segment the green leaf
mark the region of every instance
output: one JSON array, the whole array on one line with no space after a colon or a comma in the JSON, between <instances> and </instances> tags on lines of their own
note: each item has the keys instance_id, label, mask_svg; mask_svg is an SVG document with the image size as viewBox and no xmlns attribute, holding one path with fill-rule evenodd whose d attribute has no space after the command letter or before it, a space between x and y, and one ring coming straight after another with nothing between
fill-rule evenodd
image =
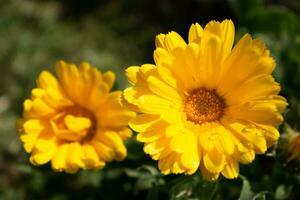
<instances>
[{"instance_id":1,"label":"green leaf","mask_svg":"<svg viewBox=\"0 0 300 200\"><path fill-rule=\"evenodd\" d=\"M248 180L244 176L240 175L240 179L241 178L243 182L243 186L240 194L239 200L248 200L252 199L252 198L254 194L251 189L251 186Z\"/></svg>"},{"instance_id":2,"label":"green leaf","mask_svg":"<svg viewBox=\"0 0 300 200\"><path fill-rule=\"evenodd\" d=\"M250 182L247 179L247 178L241 175L240 174L240 178L241 178L243 182L243 186L240 195L239 200L265 200L266 198L266 194L269 192L267 191L262 191L256 194L252 191Z\"/></svg>"},{"instance_id":3,"label":"green leaf","mask_svg":"<svg viewBox=\"0 0 300 200\"><path fill-rule=\"evenodd\" d=\"M275 199L281 200L285 199L289 199L288 198L292 190L292 186L286 186L282 184L283 185L279 185L276 190L275 193Z\"/></svg>"},{"instance_id":4,"label":"green leaf","mask_svg":"<svg viewBox=\"0 0 300 200\"><path fill-rule=\"evenodd\" d=\"M217 186L218 182L217 181L213 182L210 182L203 180L202 181L198 186L199 186L197 193L197 198L198 196L199 200L206 200L213 199L213 197L215 194L217 190Z\"/></svg>"},{"instance_id":5,"label":"green leaf","mask_svg":"<svg viewBox=\"0 0 300 200\"><path fill-rule=\"evenodd\" d=\"M264 192L260 192L255 195L252 199L253 200L266 200L266 194L269 192L265 191L262 191Z\"/></svg>"},{"instance_id":6,"label":"green leaf","mask_svg":"<svg viewBox=\"0 0 300 200\"><path fill-rule=\"evenodd\" d=\"M156 176L161 175L159 171L158 171L156 167L149 165L142 165L142 166L137 169L140 170L147 170L145 171L150 172L151 175Z\"/></svg>"}]
</instances>

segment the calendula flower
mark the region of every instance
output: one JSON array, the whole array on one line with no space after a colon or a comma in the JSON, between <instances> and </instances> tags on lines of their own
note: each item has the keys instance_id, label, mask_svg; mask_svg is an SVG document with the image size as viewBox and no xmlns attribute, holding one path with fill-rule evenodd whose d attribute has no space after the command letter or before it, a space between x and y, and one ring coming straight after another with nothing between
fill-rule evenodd
<instances>
[{"instance_id":1,"label":"calendula flower","mask_svg":"<svg viewBox=\"0 0 300 200\"><path fill-rule=\"evenodd\" d=\"M56 70L57 78L47 71L42 71L37 80L37 88L33 88L31 98L24 101L24 106L23 117L19 122L19 126L21 133L20 137L24 145L26 152L31 153L30 160L34 165L41 165L51 161L52 168L56 171L65 171L71 173L77 172L79 168L88 169L99 169L103 167L107 161L115 160L119 161L123 160L127 153L123 141L131 136L131 130L127 127L128 121L135 115L134 112L123 109L119 101L121 91L110 92L116 77L113 72L109 71L103 74L95 68L86 63L81 63L79 67L61 61L56 64Z\"/></svg>"},{"instance_id":2,"label":"calendula flower","mask_svg":"<svg viewBox=\"0 0 300 200\"><path fill-rule=\"evenodd\" d=\"M290 155L288 160L299 160L300 162L300 134L295 132L294 130L293 132L291 128L289 132L288 130L288 151Z\"/></svg>"},{"instance_id":3,"label":"calendula flower","mask_svg":"<svg viewBox=\"0 0 300 200\"><path fill-rule=\"evenodd\" d=\"M140 114L131 120L129 124L132 129L139 132L136 139L144 143L144 151L155 160L159 160L159 168L164 174L175 173L193 174L199 168L207 180L216 180L220 173L228 179L237 178L239 171L239 162L244 164L252 162L256 154L262 154L277 141L279 134L276 128L283 120L282 113L287 104L285 98L278 95L280 88L279 84L275 82L271 74L275 67L275 63L264 43L259 39L253 39L247 34L233 47L235 29L232 21L225 19L222 23L212 21L206 25L204 29L198 24L192 24L189 31L187 44L176 32L158 35L155 40L156 48L154 55L155 65L147 64L129 67L126 71L127 78L132 86L123 91L124 105Z\"/></svg>"}]
</instances>

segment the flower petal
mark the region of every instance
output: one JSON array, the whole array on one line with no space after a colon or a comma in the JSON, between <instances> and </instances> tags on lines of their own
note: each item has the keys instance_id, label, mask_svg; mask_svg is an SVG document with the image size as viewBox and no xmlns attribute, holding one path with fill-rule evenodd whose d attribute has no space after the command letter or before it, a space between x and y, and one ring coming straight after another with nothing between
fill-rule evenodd
<instances>
[{"instance_id":1,"label":"flower petal","mask_svg":"<svg viewBox=\"0 0 300 200\"><path fill-rule=\"evenodd\" d=\"M206 153L203 158L204 165L207 170L212 173L217 173L221 172L224 168L225 164L225 156L215 148L208 152Z\"/></svg>"}]
</instances>

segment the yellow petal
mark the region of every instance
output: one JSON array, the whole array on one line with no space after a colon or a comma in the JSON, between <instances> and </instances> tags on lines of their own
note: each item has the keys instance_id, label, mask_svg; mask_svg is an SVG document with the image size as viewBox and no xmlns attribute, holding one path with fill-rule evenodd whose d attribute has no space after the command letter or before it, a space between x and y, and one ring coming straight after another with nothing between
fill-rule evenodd
<instances>
[{"instance_id":1,"label":"yellow petal","mask_svg":"<svg viewBox=\"0 0 300 200\"><path fill-rule=\"evenodd\" d=\"M264 136L265 137L267 141L267 145L268 147L272 145L279 139L280 135L278 130L274 127L270 125L266 125L257 123L254 124L261 128L261 131Z\"/></svg>"},{"instance_id":2,"label":"yellow petal","mask_svg":"<svg viewBox=\"0 0 300 200\"><path fill-rule=\"evenodd\" d=\"M220 173L212 173L206 169L206 166L205 168L203 161L200 165L201 173L204 178L205 179L209 181L216 181L218 178Z\"/></svg>"},{"instance_id":3,"label":"yellow petal","mask_svg":"<svg viewBox=\"0 0 300 200\"><path fill-rule=\"evenodd\" d=\"M221 172L224 168L225 164L225 156L221 153L215 148L208 152L206 153L203 158L204 165L207 170L212 173L217 173Z\"/></svg>"},{"instance_id":4,"label":"yellow petal","mask_svg":"<svg viewBox=\"0 0 300 200\"><path fill-rule=\"evenodd\" d=\"M107 98L108 93L109 89L108 85L102 82L97 85L91 91L89 95L89 97L82 106L87 108L89 110L99 110L100 108L103 104Z\"/></svg>"},{"instance_id":5,"label":"yellow petal","mask_svg":"<svg viewBox=\"0 0 300 200\"><path fill-rule=\"evenodd\" d=\"M137 93L141 91L137 91L134 87L128 87L130 88L126 88L123 93L123 96L127 104L129 104L129 106L133 106L137 108L138 110L136 111L139 111L139 108L137 106L137 99L139 96L138 94L140 93Z\"/></svg>"},{"instance_id":6,"label":"yellow petal","mask_svg":"<svg viewBox=\"0 0 300 200\"><path fill-rule=\"evenodd\" d=\"M35 147L30 158L31 163L32 163L35 165L41 165L46 163L50 161L54 156L57 150L57 144L52 140L50 140L38 139L36 143Z\"/></svg>"},{"instance_id":7,"label":"yellow petal","mask_svg":"<svg viewBox=\"0 0 300 200\"><path fill-rule=\"evenodd\" d=\"M230 53L234 42L235 32L235 28L233 22L230 20L223 20L221 23L222 30L222 34L221 37L223 42L223 46L225 57Z\"/></svg>"},{"instance_id":8,"label":"yellow petal","mask_svg":"<svg viewBox=\"0 0 300 200\"><path fill-rule=\"evenodd\" d=\"M55 113L56 111L43 100L39 98L32 100L32 107L31 105L30 115L33 117L49 117Z\"/></svg>"},{"instance_id":9,"label":"yellow petal","mask_svg":"<svg viewBox=\"0 0 300 200\"><path fill-rule=\"evenodd\" d=\"M157 66L163 66L168 65L169 67L172 63L172 56L166 49L159 47L155 49L153 57L154 57L154 61Z\"/></svg>"},{"instance_id":10,"label":"yellow petal","mask_svg":"<svg viewBox=\"0 0 300 200\"><path fill-rule=\"evenodd\" d=\"M108 93L109 89L109 85L103 82L101 73L95 68L93 68L87 63L82 63L79 68L73 64L68 64L62 61L61 61L56 64L56 72L60 83L63 89L66 93L69 98L76 103L82 106L85 106L87 102L88 102L94 99L89 96L95 95L96 91L102 93ZM76 87L76 90L72 89Z\"/></svg>"},{"instance_id":11,"label":"yellow petal","mask_svg":"<svg viewBox=\"0 0 300 200\"><path fill-rule=\"evenodd\" d=\"M109 89L111 89L115 81L115 75L112 71L109 71L105 72L102 76L103 81L109 86Z\"/></svg>"},{"instance_id":12,"label":"yellow petal","mask_svg":"<svg viewBox=\"0 0 300 200\"><path fill-rule=\"evenodd\" d=\"M235 33L235 30L233 22L230 20L225 20L220 23L215 21L212 21L205 26L204 30L205 32L209 32L216 35L217 36L222 40L222 46L223 54L221 59L224 58L222 59L226 58L231 51L231 49L233 45Z\"/></svg>"},{"instance_id":13,"label":"yellow petal","mask_svg":"<svg viewBox=\"0 0 300 200\"><path fill-rule=\"evenodd\" d=\"M109 147L103 144L103 143L96 140L93 140L91 143L95 149L100 159L104 161L104 162L107 161L112 161L115 157L115 152Z\"/></svg>"},{"instance_id":14,"label":"yellow petal","mask_svg":"<svg viewBox=\"0 0 300 200\"><path fill-rule=\"evenodd\" d=\"M139 112L139 108L134 104L130 103L127 99L132 97L128 97L128 94L124 94L129 91L128 90L128 89L132 89L133 88L128 88L126 89L125 89L122 95L120 100L120 104L121 104L123 108L130 110L134 112ZM133 97L134 101L136 100Z\"/></svg>"},{"instance_id":15,"label":"yellow petal","mask_svg":"<svg viewBox=\"0 0 300 200\"><path fill-rule=\"evenodd\" d=\"M27 99L23 102L23 111L26 118L26 115L28 115L28 112L31 110L33 102L31 101L33 100Z\"/></svg>"},{"instance_id":16,"label":"yellow petal","mask_svg":"<svg viewBox=\"0 0 300 200\"><path fill-rule=\"evenodd\" d=\"M198 76L202 77L201 74L196 73L196 69L199 71L198 69L199 65L203 63L204 58L200 62L199 57L199 56L194 54L199 54L199 48L192 48L196 46L200 46L192 43L188 45L185 49L179 48L175 50L174 49L173 55L174 53L174 58L172 58L172 64L170 65L164 66L167 68L172 72L173 76L177 79L177 83L176 87L178 91L182 93L187 92L193 88L197 85ZM193 54L189 56L186 56L191 52L193 52Z\"/></svg>"},{"instance_id":17,"label":"yellow petal","mask_svg":"<svg viewBox=\"0 0 300 200\"><path fill-rule=\"evenodd\" d=\"M246 146L250 146L251 147L258 153L264 153L267 149L266 141L263 135L261 135L260 131L252 124L240 121L225 121L225 119L222 123L235 134L236 138L237 136L241 142L245 143Z\"/></svg>"},{"instance_id":18,"label":"yellow petal","mask_svg":"<svg viewBox=\"0 0 300 200\"><path fill-rule=\"evenodd\" d=\"M192 24L189 30L188 39L189 43L194 42L200 42L203 32L203 28L197 23L193 24Z\"/></svg>"},{"instance_id":19,"label":"yellow petal","mask_svg":"<svg viewBox=\"0 0 300 200\"><path fill-rule=\"evenodd\" d=\"M253 77L264 74L271 74L275 66L275 62L274 59L264 53L267 50L261 49L261 45L257 46L251 36L247 34L237 44L228 58L225 62L223 68L222 77L221 77L218 91L219 91L221 95L225 94L229 90L241 84L246 80L251 77ZM239 67L243 65L245 67ZM233 70L236 73L232 73Z\"/></svg>"},{"instance_id":20,"label":"yellow petal","mask_svg":"<svg viewBox=\"0 0 300 200\"><path fill-rule=\"evenodd\" d=\"M76 117L72 115L67 115L64 119L64 121L68 129L70 129L72 131L79 132L87 129L91 127L91 123L92 124L90 119L85 117Z\"/></svg>"},{"instance_id":21,"label":"yellow petal","mask_svg":"<svg viewBox=\"0 0 300 200\"><path fill-rule=\"evenodd\" d=\"M238 158L239 162L243 164L248 164L252 162L254 160L255 156L255 152L252 150L247 151L242 153L241 152Z\"/></svg>"},{"instance_id":22,"label":"yellow petal","mask_svg":"<svg viewBox=\"0 0 300 200\"><path fill-rule=\"evenodd\" d=\"M274 104L268 103L264 103L264 105L254 102L248 102L244 105L234 106L228 108L228 115L233 116L237 119L254 121L258 123L266 123L274 125L278 125L282 123L283 119L282 115L278 112L276 107Z\"/></svg>"},{"instance_id":23,"label":"yellow petal","mask_svg":"<svg viewBox=\"0 0 300 200\"><path fill-rule=\"evenodd\" d=\"M131 129L127 128L125 128L123 129L118 132L120 136L122 139L122 140L126 140L130 138L132 136L132 132Z\"/></svg>"},{"instance_id":24,"label":"yellow petal","mask_svg":"<svg viewBox=\"0 0 300 200\"><path fill-rule=\"evenodd\" d=\"M38 137L38 135L36 134L22 134L20 137L21 140L24 144L24 148L27 153L30 153L32 150L35 144Z\"/></svg>"},{"instance_id":25,"label":"yellow petal","mask_svg":"<svg viewBox=\"0 0 300 200\"><path fill-rule=\"evenodd\" d=\"M181 134L185 131L183 130L184 128L182 123L177 123L175 124L169 124L171 125L167 126L166 131L166 136L169 137L175 137L179 134ZM181 137L180 135L179 137Z\"/></svg>"},{"instance_id":26,"label":"yellow petal","mask_svg":"<svg viewBox=\"0 0 300 200\"><path fill-rule=\"evenodd\" d=\"M39 76L37 80L37 86L40 88L46 89L50 87L55 88L55 89L59 88L59 85L57 80L50 72L46 71L42 71Z\"/></svg>"},{"instance_id":27,"label":"yellow petal","mask_svg":"<svg viewBox=\"0 0 300 200\"><path fill-rule=\"evenodd\" d=\"M164 135L166 130L167 124L161 121L159 121L149 128L148 129L146 132L141 132L137 134L137 140L141 142L152 142L158 139Z\"/></svg>"},{"instance_id":28,"label":"yellow petal","mask_svg":"<svg viewBox=\"0 0 300 200\"><path fill-rule=\"evenodd\" d=\"M56 153L53 158L51 163L53 170L62 172L66 167L66 161L68 150L68 144L63 144L61 145L60 145Z\"/></svg>"},{"instance_id":29,"label":"yellow petal","mask_svg":"<svg viewBox=\"0 0 300 200\"><path fill-rule=\"evenodd\" d=\"M161 136L161 132L158 132L151 131L147 132L144 132L138 133L136 139L140 142L144 142L144 143L148 142L146 143L152 142L160 138Z\"/></svg>"},{"instance_id":30,"label":"yellow petal","mask_svg":"<svg viewBox=\"0 0 300 200\"><path fill-rule=\"evenodd\" d=\"M124 159L127 154L127 151L120 136L115 132L111 131L103 131L96 133L95 139L97 139L97 141L101 141L104 145L114 150L115 152L115 158L113 159L120 161Z\"/></svg>"},{"instance_id":31,"label":"yellow petal","mask_svg":"<svg viewBox=\"0 0 300 200\"><path fill-rule=\"evenodd\" d=\"M138 106L141 110L142 112L150 114L161 114L167 112L172 109L172 102L170 102L166 100L155 95L144 95L138 98Z\"/></svg>"},{"instance_id":32,"label":"yellow petal","mask_svg":"<svg viewBox=\"0 0 300 200\"><path fill-rule=\"evenodd\" d=\"M222 126L219 127L218 136L218 141L221 146L220 150L225 153L229 155L233 154L234 150L234 145L231 133Z\"/></svg>"},{"instance_id":33,"label":"yellow petal","mask_svg":"<svg viewBox=\"0 0 300 200\"><path fill-rule=\"evenodd\" d=\"M40 98L46 94L45 90L43 89L38 88L34 88L34 90L33 88L31 92L32 94L32 99Z\"/></svg>"},{"instance_id":34,"label":"yellow petal","mask_svg":"<svg viewBox=\"0 0 300 200\"><path fill-rule=\"evenodd\" d=\"M208 32L205 32L201 44L200 49L202 61L202 65L206 67L203 71L206 77L205 82L205 86L208 88L215 88L217 84L217 80L219 79L220 73L220 68L222 60L223 53L222 50L222 42L220 38L215 35Z\"/></svg>"},{"instance_id":35,"label":"yellow petal","mask_svg":"<svg viewBox=\"0 0 300 200\"><path fill-rule=\"evenodd\" d=\"M24 148L27 153L31 152L35 144L37 139L42 132L43 131L45 130L45 126L43 122L40 120L35 119L31 119L24 122L21 126L23 132L24 132L20 137L21 141L24 142Z\"/></svg>"},{"instance_id":36,"label":"yellow petal","mask_svg":"<svg viewBox=\"0 0 300 200\"><path fill-rule=\"evenodd\" d=\"M79 74L78 70L76 66L72 64L70 65L63 61L59 61L56 65L56 73L58 77L58 79L62 87L67 94L72 100L76 102L80 102L79 97L79 93L78 95L79 90L77 86L78 86L79 80ZM77 89L78 90L75 90L71 89L72 87L73 89L76 85Z\"/></svg>"},{"instance_id":37,"label":"yellow petal","mask_svg":"<svg viewBox=\"0 0 300 200\"><path fill-rule=\"evenodd\" d=\"M164 48L165 44L164 46L165 34L158 34L155 39L155 44L157 48Z\"/></svg>"},{"instance_id":38,"label":"yellow petal","mask_svg":"<svg viewBox=\"0 0 300 200\"><path fill-rule=\"evenodd\" d=\"M54 142L54 137L50 138L41 138L37 139L36 143L35 148L34 150L40 152L55 152L57 148L57 145L55 141Z\"/></svg>"},{"instance_id":39,"label":"yellow petal","mask_svg":"<svg viewBox=\"0 0 300 200\"><path fill-rule=\"evenodd\" d=\"M120 91L116 91L109 94L104 107L103 107L96 112L96 117L100 119L98 122L101 127L110 127L121 128L125 126L127 126L128 123L136 114L133 112L123 108L120 103L120 97L121 93Z\"/></svg>"},{"instance_id":40,"label":"yellow petal","mask_svg":"<svg viewBox=\"0 0 300 200\"><path fill-rule=\"evenodd\" d=\"M105 163L99 160L99 158L96 151L95 150L93 146L87 144L82 146L83 155L82 156L82 160L84 164L87 169L99 169L103 167L104 167Z\"/></svg>"},{"instance_id":41,"label":"yellow petal","mask_svg":"<svg viewBox=\"0 0 300 200\"><path fill-rule=\"evenodd\" d=\"M197 147L197 142L196 138L192 132L186 129L182 128L181 128L179 129L178 129L176 134L171 138L170 148L174 151L180 153L182 153L191 150L188 148L192 148L195 150L196 145Z\"/></svg>"},{"instance_id":42,"label":"yellow petal","mask_svg":"<svg viewBox=\"0 0 300 200\"><path fill-rule=\"evenodd\" d=\"M127 79L129 82L130 83L133 85L137 83L137 75L139 71L140 67L138 66L130 66L132 67L128 67L125 71L125 74Z\"/></svg>"},{"instance_id":43,"label":"yellow petal","mask_svg":"<svg viewBox=\"0 0 300 200\"><path fill-rule=\"evenodd\" d=\"M30 162L35 165L41 165L46 163L50 161L53 157L56 152L56 148L55 151L53 148L53 151L41 152L40 152L35 153L34 151L30 157Z\"/></svg>"},{"instance_id":44,"label":"yellow petal","mask_svg":"<svg viewBox=\"0 0 300 200\"><path fill-rule=\"evenodd\" d=\"M203 149L207 151L211 151L215 146L217 144L216 142L218 138L219 127L222 126L218 123L212 122L213 123L209 123L201 124L199 129L198 130L196 125L195 130L195 131L198 135L198 139L199 143Z\"/></svg>"},{"instance_id":45,"label":"yellow petal","mask_svg":"<svg viewBox=\"0 0 300 200\"><path fill-rule=\"evenodd\" d=\"M180 159L179 155L173 153L166 157L164 158L159 161L159 168L162 172L162 173L166 175L170 173L172 173L176 174L184 172L184 168L180 165L179 160Z\"/></svg>"},{"instance_id":46,"label":"yellow petal","mask_svg":"<svg viewBox=\"0 0 300 200\"><path fill-rule=\"evenodd\" d=\"M138 132L144 132L148 130L151 126L158 122L159 118L159 117L155 115L141 114L135 117L129 122L129 126L134 130Z\"/></svg>"},{"instance_id":47,"label":"yellow petal","mask_svg":"<svg viewBox=\"0 0 300 200\"><path fill-rule=\"evenodd\" d=\"M183 132L179 132L179 133L175 135L177 136L172 137L170 147L172 150L178 153L183 153L187 147L188 142L187 144L186 142L190 140L186 139L190 136L184 134Z\"/></svg>"},{"instance_id":48,"label":"yellow petal","mask_svg":"<svg viewBox=\"0 0 300 200\"><path fill-rule=\"evenodd\" d=\"M182 38L179 34L173 31L169 32L165 37L164 40L165 48L169 51L171 51L177 48L184 48L186 45L185 41Z\"/></svg>"},{"instance_id":49,"label":"yellow petal","mask_svg":"<svg viewBox=\"0 0 300 200\"><path fill-rule=\"evenodd\" d=\"M61 109L65 107L72 106L73 104L61 91L51 87L48 87L45 91L46 94L43 97L43 98L47 103L48 104L52 107L58 110L59 109Z\"/></svg>"},{"instance_id":50,"label":"yellow petal","mask_svg":"<svg viewBox=\"0 0 300 200\"><path fill-rule=\"evenodd\" d=\"M198 148L197 141L193 136L188 142L186 145L187 146L184 152L181 157L181 163L186 169L187 167L187 174L193 174L198 168L200 164L200 154Z\"/></svg>"},{"instance_id":51,"label":"yellow petal","mask_svg":"<svg viewBox=\"0 0 300 200\"><path fill-rule=\"evenodd\" d=\"M177 88L179 86L178 81L174 76L169 68L164 67L159 65L157 68L157 71L163 81L169 85L174 88Z\"/></svg>"},{"instance_id":52,"label":"yellow petal","mask_svg":"<svg viewBox=\"0 0 300 200\"><path fill-rule=\"evenodd\" d=\"M66 163L66 167L65 171L69 173L76 173L79 169L84 167L84 163L82 162L83 152L81 148L81 145L77 142L67 144L69 145L67 153Z\"/></svg>"},{"instance_id":53,"label":"yellow petal","mask_svg":"<svg viewBox=\"0 0 300 200\"><path fill-rule=\"evenodd\" d=\"M157 154L161 152L165 149L168 148L169 144L169 139L162 137L164 138L160 138L160 139L150 143L145 143L144 148L143 148L145 153L152 155L153 155Z\"/></svg>"},{"instance_id":54,"label":"yellow petal","mask_svg":"<svg viewBox=\"0 0 300 200\"><path fill-rule=\"evenodd\" d=\"M163 98L174 102L174 104L177 103L181 103L181 96L176 90L165 83L157 78L153 76L149 76L147 80L148 86L151 91Z\"/></svg>"},{"instance_id":55,"label":"yellow petal","mask_svg":"<svg viewBox=\"0 0 300 200\"><path fill-rule=\"evenodd\" d=\"M171 109L173 110L168 110L162 113L161 114L161 119L162 119L166 122L172 124L183 122L181 121L183 120L185 116L184 113L181 112L179 108L178 110L176 109Z\"/></svg>"},{"instance_id":56,"label":"yellow petal","mask_svg":"<svg viewBox=\"0 0 300 200\"><path fill-rule=\"evenodd\" d=\"M237 178L239 173L239 166L238 162L233 159L232 159L229 157L228 156L226 163L226 164L222 172L222 175L229 179Z\"/></svg>"},{"instance_id":57,"label":"yellow petal","mask_svg":"<svg viewBox=\"0 0 300 200\"><path fill-rule=\"evenodd\" d=\"M23 129L25 133L30 134L38 134L42 132L45 128L45 126L41 120L35 119L31 119L26 121L23 123Z\"/></svg>"}]
</instances>

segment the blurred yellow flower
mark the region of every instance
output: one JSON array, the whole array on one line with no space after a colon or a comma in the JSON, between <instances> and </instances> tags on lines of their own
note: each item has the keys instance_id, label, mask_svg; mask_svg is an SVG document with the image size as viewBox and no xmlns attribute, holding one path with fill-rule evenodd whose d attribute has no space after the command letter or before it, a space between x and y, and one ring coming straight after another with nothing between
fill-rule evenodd
<instances>
[{"instance_id":1,"label":"blurred yellow flower","mask_svg":"<svg viewBox=\"0 0 300 200\"><path fill-rule=\"evenodd\" d=\"M283 120L282 113L287 104L285 98L278 95L280 88L279 84L275 82L271 74L275 67L275 63L264 43L259 39L253 39L247 34L233 47L235 30L232 21L225 19L222 23L212 21L206 25L204 29L197 23L191 25L188 36L188 45L176 31L158 35L155 40L156 48L154 55L155 65L149 64L129 67L126 71L127 78L132 85L123 92L123 104L132 110L142 113L131 120L129 124L132 129L139 132L136 139L144 143L144 151L154 159L159 161L159 167L163 174L178 173L193 174L199 167L205 179L216 180L220 173L228 179L237 178L239 171L239 163L247 164L253 161L256 153L261 155L278 140L279 134L276 128Z\"/></svg>"},{"instance_id":2,"label":"blurred yellow flower","mask_svg":"<svg viewBox=\"0 0 300 200\"><path fill-rule=\"evenodd\" d=\"M299 160L300 162L300 134L298 133L293 132L292 134L290 130L288 137L288 150L290 155L289 160Z\"/></svg>"},{"instance_id":3,"label":"blurred yellow flower","mask_svg":"<svg viewBox=\"0 0 300 200\"><path fill-rule=\"evenodd\" d=\"M79 67L61 61L56 64L56 70L57 78L47 71L42 71L37 80L37 88L33 88L31 98L24 101L24 106L23 117L19 122L18 126L21 132L21 139L24 144L26 152L31 153L30 160L34 165L41 165L51 161L52 168L56 171L65 171L71 173L77 172L79 168L88 169L99 169L103 167L107 161L117 160L118 161L123 160L127 153L123 141L131 136L131 130L127 127L128 121L136 114L121 107L120 100L121 91L110 92L115 80L115 74L109 71L103 74L87 63L81 63Z\"/></svg>"}]
</instances>

